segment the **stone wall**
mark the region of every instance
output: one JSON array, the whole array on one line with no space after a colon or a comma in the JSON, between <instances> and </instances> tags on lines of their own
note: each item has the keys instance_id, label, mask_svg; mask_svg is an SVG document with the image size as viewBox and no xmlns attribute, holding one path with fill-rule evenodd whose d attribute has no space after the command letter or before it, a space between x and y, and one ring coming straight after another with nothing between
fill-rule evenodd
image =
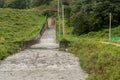
<instances>
[{"instance_id":1,"label":"stone wall","mask_svg":"<svg viewBox=\"0 0 120 80\"><path fill-rule=\"evenodd\" d=\"M48 27L48 19L45 24L44 25L44 26L40 32L39 35L40 33L39 37L35 38L37 39L27 41L21 42L20 41L20 45L21 49L19 50L23 50L27 48L30 48L30 46L39 42L39 40L43 34L44 32Z\"/></svg>"}]
</instances>

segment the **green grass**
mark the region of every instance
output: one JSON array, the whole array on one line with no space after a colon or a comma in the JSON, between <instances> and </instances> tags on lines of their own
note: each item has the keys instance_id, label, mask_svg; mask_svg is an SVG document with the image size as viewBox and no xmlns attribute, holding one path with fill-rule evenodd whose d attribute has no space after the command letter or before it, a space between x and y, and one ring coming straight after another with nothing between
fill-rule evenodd
<instances>
[{"instance_id":1,"label":"green grass","mask_svg":"<svg viewBox=\"0 0 120 80\"><path fill-rule=\"evenodd\" d=\"M64 38L66 39L71 42L68 48L68 51L75 55L79 58L80 62L80 63L82 67L89 75L87 79L88 80L120 80L120 53L119 55L120 51L120 47L114 46L115 45L110 45L102 44L101 41L109 41L108 38L108 33L109 35L108 29L104 29L97 32L91 32L87 34L85 34L78 36L74 34L72 34L73 29L71 28L73 27L68 27L67 24L65 26L66 34ZM118 27L112 28L112 36L120 36L120 31L119 33L120 27L119 25ZM63 38L62 36L62 39L59 40L62 40ZM120 42L115 42L118 43ZM57 38L59 39L59 37Z\"/></svg>"},{"instance_id":2,"label":"green grass","mask_svg":"<svg viewBox=\"0 0 120 80\"><path fill-rule=\"evenodd\" d=\"M87 80L119 80L120 78L120 66L119 68L120 64L120 51L119 47L114 46L112 45L108 45L102 44L99 42L93 39L85 38L79 38L79 40L75 42L73 42L70 44L69 51L77 56L80 60L82 68L89 73L89 76Z\"/></svg>"},{"instance_id":3,"label":"green grass","mask_svg":"<svg viewBox=\"0 0 120 80\"><path fill-rule=\"evenodd\" d=\"M45 18L39 15L41 14L38 14L38 13L34 11L18 10L13 10L7 9L3 10L5 9L0 9L0 15L1 13L0 18L0 37L4 38L6 41L10 41L14 42L19 41L24 41L32 39L36 37L37 37L37 32L39 31L40 27L40 25L42 21Z\"/></svg>"},{"instance_id":4,"label":"green grass","mask_svg":"<svg viewBox=\"0 0 120 80\"><path fill-rule=\"evenodd\" d=\"M19 44L15 42L20 42L27 41L37 38L42 27L45 22L45 20L46 18L39 13L35 11L31 10L26 10L10 9L0 9L0 59L3 59L11 54L12 54L18 50L19 48Z\"/></svg>"},{"instance_id":5,"label":"green grass","mask_svg":"<svg viewBox=\"0 0 120 80\"><path fill-rule=\"evenodd\" d=\"M89 32L88 34L84 34L80 36L82 37L86 37L93 38L100 39L108 41L109 39L109 29L105 29L101 30L97 32ZM111 36L114 37L120 37L120 33L119 29L120 31L120 26L119 26L112 28L111 32L112 30Z\"/></svg>"},{"instance_id":6,"label":"green grass","mask_svg":"<svg viewBox=\"0 0 120 80\"><path fill-rule=\"evenodd\" d=\"M57 28L56 26L57 34L57 40L60 41L64 39L68 40L69 41L74 41L78 39L76 35L72 34L73 28L68 26L67 24L67 20L65 20L65 33L63 38L62 27L62 20L60 20L60 33L59 30L58 20L57 23Z\"/></svg>"}]
</instances>

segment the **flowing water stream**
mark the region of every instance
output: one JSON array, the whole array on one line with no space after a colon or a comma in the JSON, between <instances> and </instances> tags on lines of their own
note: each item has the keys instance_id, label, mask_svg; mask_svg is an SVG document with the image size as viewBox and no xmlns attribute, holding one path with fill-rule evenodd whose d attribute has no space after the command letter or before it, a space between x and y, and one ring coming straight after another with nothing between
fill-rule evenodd
<instances>
[{"instance_id":1,"label":"flowing water stream","mask_svg":"<svg viewBox=\"0 0 120 80\"><path fill-rule=\"evenodd\" d=\"M17 53L14 55L10 56L0 63L0 80L84 80L86 79L88 75L80 68L80 66L78 58L73 55L69 53L64 51L58 51L59 45L56 40L56 34L55 25L49 25L47 30L46 30L41 38L38 43L30 47L32 48L28 49L27 49L18 53Z\"/></svg>"}]
</instances>

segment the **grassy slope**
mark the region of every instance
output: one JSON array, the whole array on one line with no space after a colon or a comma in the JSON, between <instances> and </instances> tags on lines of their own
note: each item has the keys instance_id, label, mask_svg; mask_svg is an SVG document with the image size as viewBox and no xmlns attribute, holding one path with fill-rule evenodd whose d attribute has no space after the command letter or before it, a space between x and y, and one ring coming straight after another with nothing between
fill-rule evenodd
<instances>
[{"instance_id":1,"label":"grassy slope","mask_svg":"<svg viewBox=\"0 0 120 80\"><path fill-rule=\"evenodd\" d=\"M10 55L11 54L12 54L19 49L19 44L17 43L13 43L16 42L20 42L30 40L35 38L38 37L38 32L39 34L40 27L42 27L44 17L40 15L41 14L31 10L22 10L6 9L0 9L0 59L2 59Z\"/></svg>"},{"instance_id":2,"label":"grassy slope","mask_svg":"<svg viewBox=\"0 0 120 80\"><path fill-rule=\"evenodd\" d=\"M66 24L65 28L66 32L66 36L64 38L70 41L71 41L71 43L69 47L69 51L74 54L78 57L79 57L81 64L81 65L83 68L85 70L90 74L88 78L88 80L119 80L120 78L120 66L119 68L120 64L120 51L119 47L118 47L111 45L106 45L101 43L101 41L108 41L108 29L105 29L98 32L91 32L87 34L84 34L80 36L73 35L72 32L72 28L68 27L67 26ZM120 26L117 27L112 29L112 35L115 36L119 36L120 34L119 29L120 31ZM59 41L60 40L63 39L58 37Z\"/></svg>"},{"instance_id":3,"label":"grassy slope","mask_svg":"<svg viewBox=\"0 0 120 80\"><path fill-rule=\"evenodd\" d=\"M120 66L119 68L120 64L120 51L119 47L113 46L114 45L109 45L101 44L100 42L93 39L87 38L80 38L80 39L76 41L78 42L74 42L70 44L69 51L74 54L78 57L79 57L81 64L82 67L90 74L88 80L119 80L120 78Z\"/></svg>"}]
</instances>

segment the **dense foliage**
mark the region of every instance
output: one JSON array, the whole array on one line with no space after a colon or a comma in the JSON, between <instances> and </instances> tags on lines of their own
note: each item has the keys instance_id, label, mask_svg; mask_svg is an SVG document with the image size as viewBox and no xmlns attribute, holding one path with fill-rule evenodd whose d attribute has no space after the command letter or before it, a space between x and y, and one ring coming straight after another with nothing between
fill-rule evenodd
<instances>
[{"instance_id":1,"label":"dense foliage","mask_svg":"<svg viewBox=\"0 0 120 80\"><path fill-rule=\"evenodd\" d=\"M71 16L65 16L70 20L68 20L71 26L74 27L74 33L77 33L79 35L85 33L87 33L91 31L97 31L104 28L108 28L109 22L109 13L112 13L112 26L116 26L120 24L120 3L119 1L105 0L79 0L75 1L70 1L72 2L68 4L70 5L69 8L66 9L66 14Z\"/></svg>"},{"instance_id":2,"label":"dense foliage","mask_svg":"<svg viewBox=\"0 0 120 80\"><path fill-rule=\"evenodd\" d=\"M23 9L28 8L26 9L33 7L39 6L45 4L50 4L48 3L52 0L0 0L0 7L5 8L3 7L7 8L6 7L14 8Z\"/></svg>"},{"instance_id":3,"label":"dense foliage","mask_svg":"<svg viewBox=\"0 0 120 80\"><path fill-rule=\"evenodd\" d=\"M36 39L34 38L38 37L40 29L41 29L42 25L44 20L42 19L46 19L39 13L34 11L26 10L22 10L6 9L0 9L0 59L2 59L11 54L12 54L19 49L19 45L18 42L27 41L32 39Z\"/></svg>"}]
</instances>

